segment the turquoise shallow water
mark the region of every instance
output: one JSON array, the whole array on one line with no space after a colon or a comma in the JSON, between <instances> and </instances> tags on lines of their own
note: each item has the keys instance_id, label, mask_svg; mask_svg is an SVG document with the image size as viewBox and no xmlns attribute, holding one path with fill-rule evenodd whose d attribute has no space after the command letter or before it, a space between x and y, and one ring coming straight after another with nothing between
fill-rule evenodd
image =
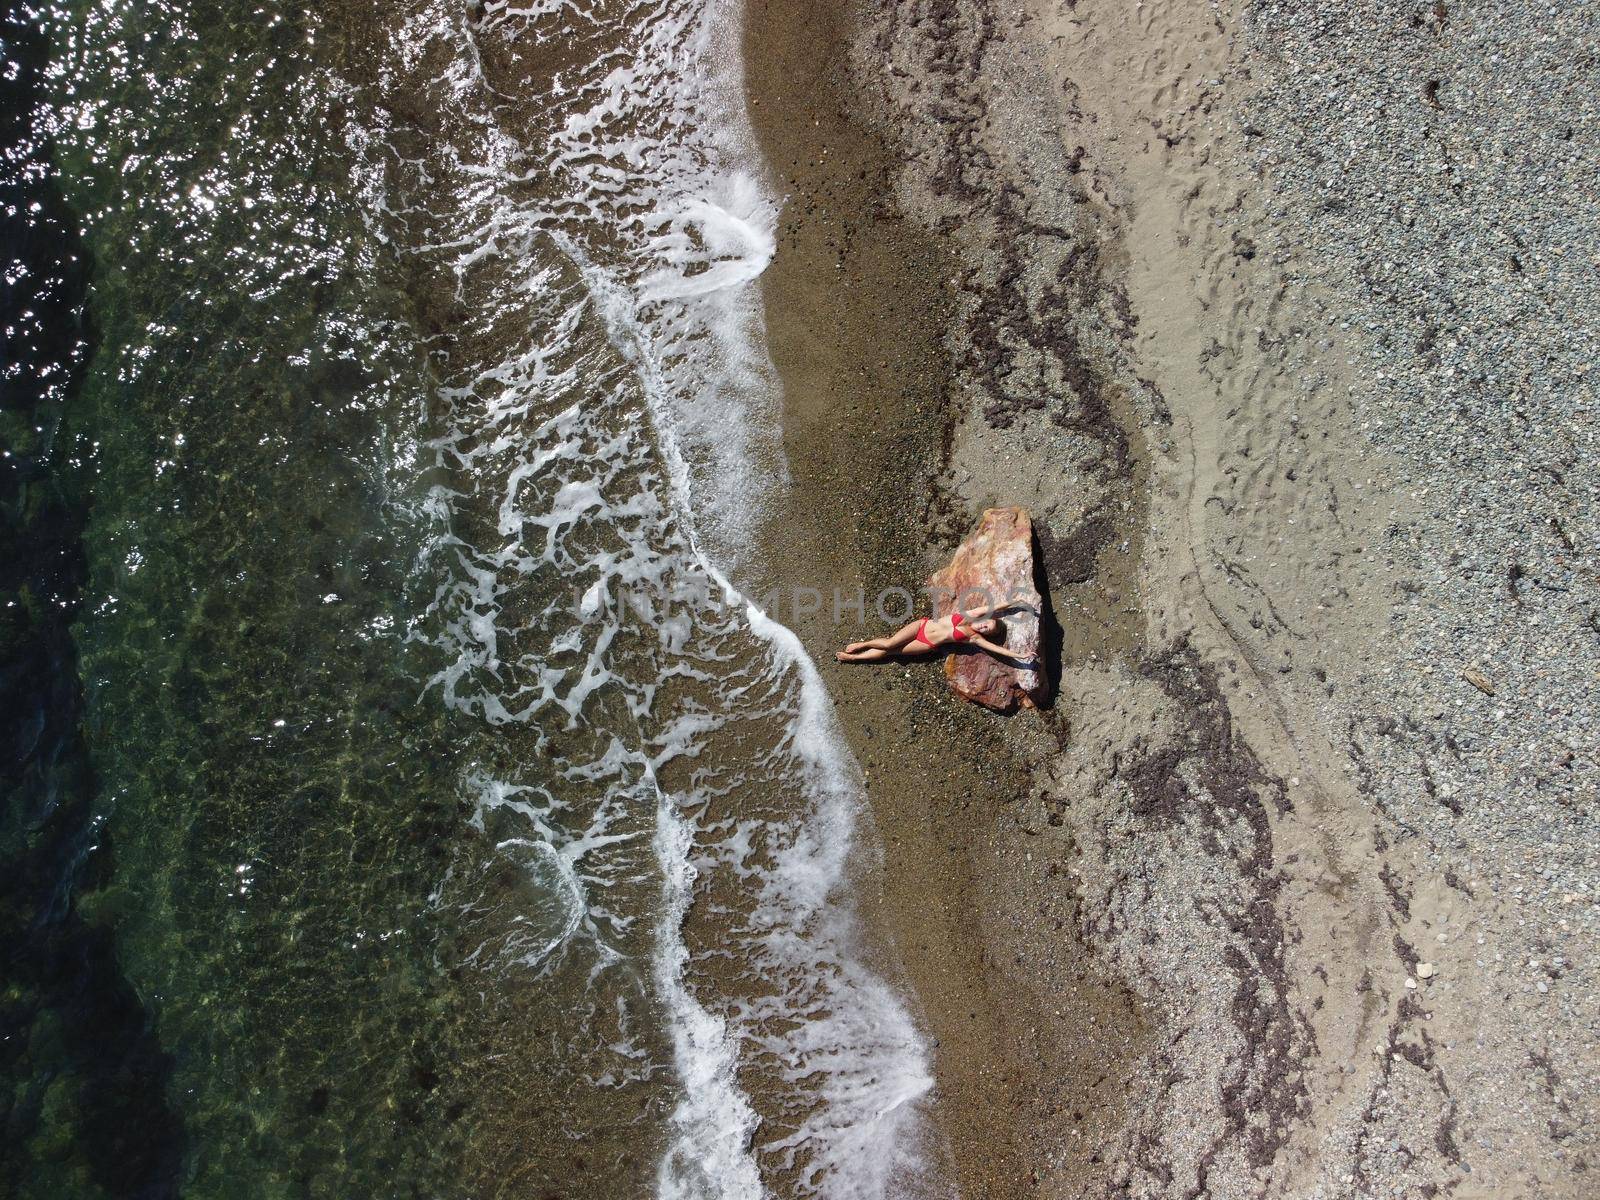
<instances>
[{"instance_id":1,"label":"turquoise shallow water","mask_svg":"<svg viewBox=\"0 0 1600 1200\"><path fill-rule=\"evenodd\" d=\"M10 731L0 937L6 970L0 1062L7 1184L17 1196L866 1196L914 1169L916 1102L929 1083L914 1025L886 978L862 959L848 895L860 788L815 671L792 635L743 602L730 580L754 521L784 479L753 282L772 252L775 205L762 193L738 119L737 6L717 3L243 5L186 0L71 2L13 13L7 245L40 268L10 284L6 409Z\"/></svg>"}]
</instances>

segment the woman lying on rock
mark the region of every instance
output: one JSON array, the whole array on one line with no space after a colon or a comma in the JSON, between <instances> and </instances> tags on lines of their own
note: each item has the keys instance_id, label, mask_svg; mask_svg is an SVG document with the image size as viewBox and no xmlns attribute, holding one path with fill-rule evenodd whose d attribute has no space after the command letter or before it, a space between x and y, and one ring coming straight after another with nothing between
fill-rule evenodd
<instances>
[{"instance_id":1,"label":"woman lying on rock","mask_svg":"<svg viewBox=\"0 0 1600 1200\"><path fill-rule=\"evenodd\" d=\"M893 633L875 639L850 643L835 655L839 662L878 662L893 655L916 656L928 654L943 648L947 650L954 644L967 644L1023 664L1031 663L1032 658L990 640L987 635L995 633L1001 626L992 614L1009 608L1029 606L1013 602L1005 605L983 605L942 618L925 617L907 624Z\"/></svg>"}]
</instances>

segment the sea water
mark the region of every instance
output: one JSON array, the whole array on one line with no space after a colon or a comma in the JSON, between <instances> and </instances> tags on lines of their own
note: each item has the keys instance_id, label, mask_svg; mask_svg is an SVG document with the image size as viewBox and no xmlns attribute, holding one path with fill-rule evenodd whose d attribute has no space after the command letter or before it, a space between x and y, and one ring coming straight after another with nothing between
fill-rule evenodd
<instances>
[{"instance_id":1,"label":"sea water","mask_svg":"<svg viewBox=\"0 0 1600 1200\"><path fill-rule=\"evenodd\" d=\"M922 1108L930 1082L927 1052L887 962L867 961L851 898L864 843L862 787L807 649L740 591L761 521L785 496L779 385L766 352L757 279L774 254L778 206L743 111L739 5L717 0L280 5L101 0L24 11L49 44L35 120L90 260L84 366L63 411L52 464L83 493L88 574L74 624L94 794L85 842L102 867L70 875L76 912L111 932L120 979L145 1012L180 1150L153 1163L146 1195L281 1195L884 1196L932 1187ZM109 1179L87 1109L28 1110L23 1194L57 1194L62 1171Z\"/></svg>"}]
</instances>

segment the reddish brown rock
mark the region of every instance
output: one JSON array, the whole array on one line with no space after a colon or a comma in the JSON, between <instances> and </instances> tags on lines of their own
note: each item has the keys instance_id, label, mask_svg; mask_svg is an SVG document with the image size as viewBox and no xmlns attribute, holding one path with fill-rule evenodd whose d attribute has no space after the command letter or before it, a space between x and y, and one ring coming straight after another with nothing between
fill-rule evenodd
<instances>
[{"instance_id":1,"label":"reddish brown rock","mask_svg":"<svg viewBox=\"0 0 1600 1200\"><path fill-rule=\"evenodd\" d=\"M1041 652L1040 595L1035 588L1031 518L1023 507L987 509L974 532L958 548L950 563L930 578L936 616L947 616L959 606L965 610L984 603L1002 604L1011 599L1032 607L1014 607L999 614L1003 632L990 638L1032 656L1038 669L1025 669L981 650L966 648L951 654L945 661L946 680L957 695L1000 712L1043 704L1049 698L1049 681L1039 657Z\"/></svg>"}]
</instances>

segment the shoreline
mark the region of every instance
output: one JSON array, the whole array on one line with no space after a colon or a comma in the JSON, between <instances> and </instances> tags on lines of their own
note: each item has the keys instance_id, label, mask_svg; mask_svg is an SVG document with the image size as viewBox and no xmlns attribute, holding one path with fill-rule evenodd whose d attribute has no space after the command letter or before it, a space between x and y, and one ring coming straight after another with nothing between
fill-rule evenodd
<instances>
[{"instance_id":1,"label":"shoreline","mask_svg":"<svg viewBox=\"0 0 1600 1200\"><path fill-rule=\"evenodd\" d=\"M934 281L945 272L942 257L920 229L883 212L891 166L880 140L849 117L849 79L839 71L848 53L848 3L832 3L801 16L792 6L757 1L747 8L745 40L750 113L785 205L780 217L778 255L761 279L768 315L768 347L784 386L784 441L793 480L782 517L768 526L761 559L780 567L766 583L836 581L845 589L899 584L923 570L919 548L893 536L894 493L912 500L929 494L938 445L943 354L936 325L912 314L943 302ZM820 616L792 621L824 674L842 727L864 775L874 829L860 829L858 859L879 865L857 881L858 900L869 938L901 961L904 975L897 979L932 1047L936 1084L928 1113L956 1163L988 1159L979 1173L959 1172L963 1183L1016 1172L1011 1131L991 1118L1005 1110L979 1065L993 1056L997 1034L988 1011L963 1026L944 1017L947 1010L983 989L970 952L979 937L966 898L974 885L932 822L907 812L911 796L945 791L960 777L937 761L912 753L897 729L931 736L917 716L928 712L928 680L896 674L875 679L859 672L842 679L824 655L842 633ZM887 305L892 320L910 325L911 336L888 348L875 344L873 312ZM977 1116L970 1142L952 1129L951 1111ZM924 873L912 869L916 860L936 864Z\"/></svg>"},{"instance_id":2,"label":"shoreline","mask_svg":"<svg viewBox=\"0 0 1600 1200\"><path fill-rule=\"evenodd\" d=\"M845 590L918 586L968 531L971 519L937 483L953 447L946 332L958 312L948 281L962 266L917 217L902 210L894 191L899 152L880 124L860 120L866 98L849 66L860 14L849 0L799 13L772 0L756 0L746 12L747 89L753 122L782 196L778 256L763 276L770 350L784 385L785 445L794 479L784 511L766 531L761 559L781 566L763 585L835 583ZM942 1165L963 1195L1019 1195L1037 1180L1041 1115L1067 1112L1091 1140L1117 1119L1113 1064L1143 1032L1130 997L1087 962L1060 963L1067 986L1046 993L1006 977L999 959L1018 950L988 927L1012 890L1021 834L993 828L992 815L1016 807L1051 716L1024 733L997 736L986 714L950 702L939 670L842 668L825 654L857 632L820 614L792 622L822 669L851 749L864 770L874 829L862 832L879 864L862 882L862 911L870 931L903 965L901 980L932 1046L935 1087L929 1110L952 1161ZM1044 918L1053 931L1071 930L1077 915L1056 896ZM1102 1029L1102 1037L1078 1038L1072 1029Z\"/></svg>"}]
</instances>

